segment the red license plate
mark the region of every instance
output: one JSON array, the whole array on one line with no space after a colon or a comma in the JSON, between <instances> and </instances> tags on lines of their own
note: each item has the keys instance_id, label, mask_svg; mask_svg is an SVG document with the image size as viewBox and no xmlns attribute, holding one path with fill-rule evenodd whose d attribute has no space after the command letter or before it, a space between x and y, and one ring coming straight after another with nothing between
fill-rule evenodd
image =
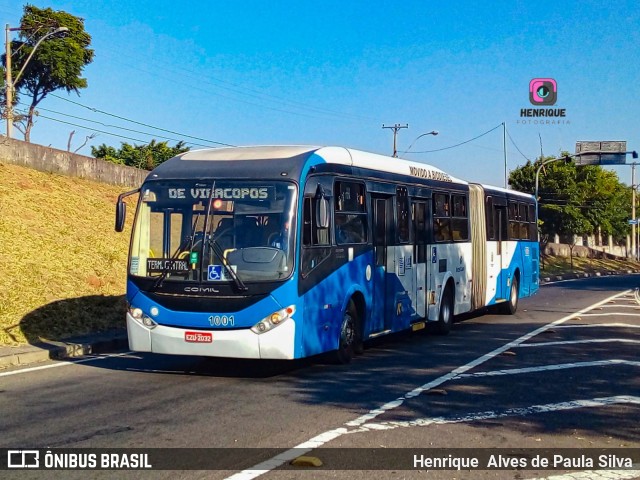
<instances>
[{"instance_id":1,"label":"red license plate","mask_svg":"<svg viewBox=\"0 0 640 480\"><path fill-rule=\"evenodd\" d=\"M185 341L191 343L212 343L213 340L212 333L204 332L185 332Z\"/></svg>"}]
</instances>

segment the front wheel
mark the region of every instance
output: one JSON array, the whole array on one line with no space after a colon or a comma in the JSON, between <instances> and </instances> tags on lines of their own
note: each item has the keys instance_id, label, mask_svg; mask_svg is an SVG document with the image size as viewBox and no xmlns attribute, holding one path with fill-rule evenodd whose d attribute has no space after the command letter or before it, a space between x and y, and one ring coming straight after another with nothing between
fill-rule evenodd
<instances>
[{"instance_id":1,"label":"front wheel","mask_svg":"<svg viewBox=\"0 0 640 480\"><path fill-rule=\"evenodd\" d=\"M358 320L357 311L353 302L350 302L343 316L342 322L339 334L339 341L338 348L334 353L333 359L335 363L342 364L346 364L350 363L356 351L360 349L360 343L358 332Z\"/></svg>"}]
</instances>

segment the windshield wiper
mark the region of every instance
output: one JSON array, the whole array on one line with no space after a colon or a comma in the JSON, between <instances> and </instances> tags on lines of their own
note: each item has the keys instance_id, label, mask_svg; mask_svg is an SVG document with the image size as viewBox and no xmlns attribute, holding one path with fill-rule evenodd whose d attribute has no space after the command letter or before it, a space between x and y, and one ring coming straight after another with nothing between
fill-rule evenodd
<instances>
[{"instance_id":1,"label":"windshield wiper","mask_svg":"<svg viewBox=\"0 0 640 480\"><path fill-rule=\"evenodd\" d=\"M224 254L219 245L214 238L213 234L210 234L206 244L213 250L215 256L219 257L221 261L222 265L225 270L233 280L238 290L243 291L247 291L248 287L244 283L238 276L228 263L226 259L224 258Z\"/></svg>"}]
</instances>

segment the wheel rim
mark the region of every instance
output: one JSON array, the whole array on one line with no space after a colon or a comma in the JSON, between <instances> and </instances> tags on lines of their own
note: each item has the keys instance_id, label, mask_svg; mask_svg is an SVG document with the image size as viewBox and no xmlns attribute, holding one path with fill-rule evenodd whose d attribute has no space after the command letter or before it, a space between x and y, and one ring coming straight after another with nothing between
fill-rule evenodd
<instances>
[{"instance_id":1,"label":"wheel rim","mask_svg":"<svg viewBox=\"0 0 640 480\"><path fill-rule=\"evenodd\" d=\"M354 340L355 332L353 318L349 313L345 313L342 325L340 339L341 343L341 347L346 348L352 345Z\"/></svg>"},{"instance_id":2,"label":"wheel rim","mask_svg":"<svg viewBox=\"0 0 640 480\"><path fill-rule=\"evenodd\" d=\"M446 324L450 323L451 317L451 312L449 298L447 295L442 301L443 303L441 309L442 313L441 320L443 324Z\"/></svg>"},{"instance_id":3,"label":"wheel rim","mask_svg":"<svg viewBox=\"0 0 640 480\"><path fill-rule=\"evenodd\" d=\"M518 299L518 285L515 281L512 285L511 292L511 303L514 307L517 305Z\"/></svg>"}]
</instances>

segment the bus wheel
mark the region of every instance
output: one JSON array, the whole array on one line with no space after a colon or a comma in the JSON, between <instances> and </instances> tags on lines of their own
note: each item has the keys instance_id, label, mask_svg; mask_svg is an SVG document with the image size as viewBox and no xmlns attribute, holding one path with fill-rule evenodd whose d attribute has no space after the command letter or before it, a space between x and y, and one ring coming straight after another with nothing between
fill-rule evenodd
<instances>
[{"instance_id":1,"label":"bus wheel","mask_svg":"<svg viewBox=\"0 0 640 480\"><path fill-rule=\"evenodd\" d=\"M344 364L350 363L356 350L356 346L359 342L358 337L358 322L357 311L353 302L350 302L343 316L340 333L338 349L334 353L334 357L335 363Z\"/></svg>"},{"instance_id":2,"label":"bus wheel","mask_svg":"<svg viewBox=\"0 0 640 480\"><path fill-rule=\"evenodd\" d=\"M514 277L512 282L508 301L503 303L501 306L502 314L512 315L516 313L518 304L519 294L519 285L518 278Z\"/></svg>"},{"instance_id":3,"label":"bus wheel","mask_svg":"<svg viewBox=\"0 0 640 480\"><path fill-rule=\"evenodd\" d=\"M444 335L448 334L451 329L453 321L453 297L451 288L446 288L443 294L441 301L439 316L435 326L435 330L437 334Z\"/></svg>"}]
</instances>

